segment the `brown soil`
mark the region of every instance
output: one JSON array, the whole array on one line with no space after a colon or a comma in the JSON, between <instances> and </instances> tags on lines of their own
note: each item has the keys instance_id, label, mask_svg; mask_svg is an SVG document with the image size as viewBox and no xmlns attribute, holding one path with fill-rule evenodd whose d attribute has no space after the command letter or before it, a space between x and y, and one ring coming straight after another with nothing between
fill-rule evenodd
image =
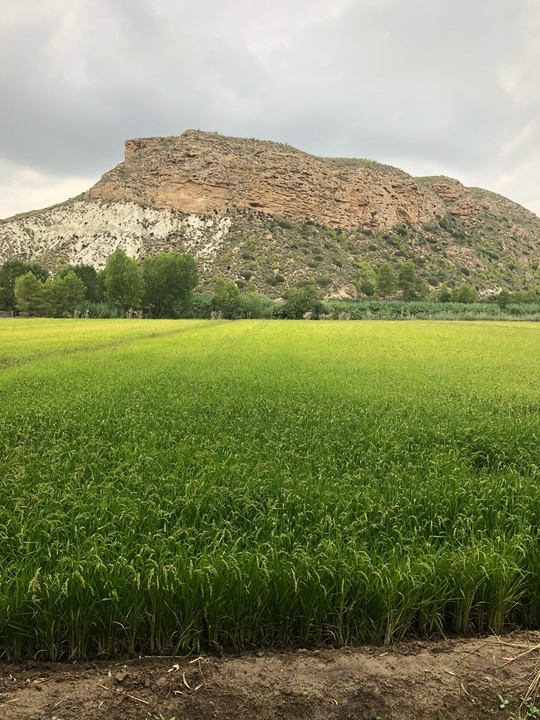
<instances>
[{"instance_id":1,"label":"brown soil","mask_svg":"<svg viewBox=\"0 0 540 720\"><path fill-rule=\"evenodd\" d=\"M507 719L518 705L538 667L540 647L540 633L529 632L483 638L403 643L388 647L365 646L352 648L284 651L262 651L222 657L206 656L194 659L168 658L141 658L118 661L80 662L69 664L49 664L36 662L0 665L0 719L5 720L126 720L152 720L160 714L167 720L175 716L177 720L273 719L443 720ZM509 700L509 704L501 710L499 696Z\"/></svg>"}]
</instances>

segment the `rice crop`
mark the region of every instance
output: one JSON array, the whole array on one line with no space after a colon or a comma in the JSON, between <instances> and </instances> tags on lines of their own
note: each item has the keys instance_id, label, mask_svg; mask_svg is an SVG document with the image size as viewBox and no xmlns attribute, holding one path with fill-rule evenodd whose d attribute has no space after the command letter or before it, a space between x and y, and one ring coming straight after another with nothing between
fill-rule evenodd
<instances>
[{"instance_id":1,"label":"rice crop","mask_svg":"<svg viewBox=\"0 0 540 720\"><path fill-rule=\"evenodd\" d=\"M396 321L359 323L251 321L5 320L0 320L0 652L2 657L63 659L126 653L195 652L201 649L319 643L390 642L412 634L485 632L509 626L540 627L540 327L534 323Z\"/></svg>"}]
</instances>

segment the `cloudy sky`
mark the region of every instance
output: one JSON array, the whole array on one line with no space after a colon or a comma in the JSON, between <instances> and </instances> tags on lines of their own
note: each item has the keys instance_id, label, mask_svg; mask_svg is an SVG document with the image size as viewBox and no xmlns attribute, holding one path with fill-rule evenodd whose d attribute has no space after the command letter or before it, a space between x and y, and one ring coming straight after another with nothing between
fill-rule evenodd
<instances>
[{"instance_id":1,"label":"cloudy sky","mask_svg":"<svg viewBox=\"0 0 540 720\"><path fill-rule=\"evenodd\" d=\"M364 157L395 165L415 175L444 174L504 194L540 215L540 0L3 0L0 16L0 217L62 201L92 186L103 173L122 160L125 138L180 134L188 128L280 141L318 155Z\"/></svg>"}]
</instances>

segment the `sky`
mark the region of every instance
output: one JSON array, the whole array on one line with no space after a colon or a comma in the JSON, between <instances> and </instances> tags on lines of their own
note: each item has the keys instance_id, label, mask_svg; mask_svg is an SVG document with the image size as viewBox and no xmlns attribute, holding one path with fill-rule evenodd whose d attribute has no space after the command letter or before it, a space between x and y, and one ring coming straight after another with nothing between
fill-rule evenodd
<instances>
[{"instance_id":1,"label":"sky","mask_svg":"<svg viewBox=\"0 0 540 720\"><path fill-rule=\"evenodd\" d=\"M316 155L369 158L399 167L414 175L446 175L502 194L540 214L540 0L3 0L0 20L0 218L60 202L91 187L101 175L122 161L125 138L180 134L189 128L283 142Z\"/></svg>"}]
</instances>

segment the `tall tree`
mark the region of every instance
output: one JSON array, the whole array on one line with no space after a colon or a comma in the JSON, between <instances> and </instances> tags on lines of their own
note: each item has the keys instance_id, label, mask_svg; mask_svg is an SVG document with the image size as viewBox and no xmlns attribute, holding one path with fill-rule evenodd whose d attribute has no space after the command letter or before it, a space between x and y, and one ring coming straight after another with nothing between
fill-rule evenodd
<instances>
[{"instance_id":1,"label":"tall tree","mask_svg":"<svg viewBox=\"0 0 540 720\"><path fill-rule=\"evenodd\" d=\"M364 295L370 297L375 293L376 274L370 264L365 261L359 260L355 263L357 270L357 275L354 281L358 291Z\"/></svg>"},{"instance_id":2,"label":"tall tree","mask_svg":"<svg viewBox=\"0 0 540 720\"><path fill-rule=\"evenodd\" d=\"M29 263L16 258L7 261L0 267L0 308L11 311L15 311L17 302L15 295L15 282L17 278L30 272L39 280L46 280L49 274L45 268L36 263Z\"/></svg>"},{"instance_id":3,"label":"tall tree","mask_svg":"<svg viewBox=\"0 0 540 720\"><path fill-rule=\"evenodd\" d=\"M238 286L232 281L226 281L219 276L215 281L214 290L214 295L212 303L214 310L222 313L223 318L228 319L234 319L241 316L243 303L241 295Z\"/></svg>"},{"instance_id":4,"label":"tall tree","mask_svg":"<svg viewBox=\"0 0 540 720\"><path fill-rule=\"evenodd\" d=\"M447 303L451 301L451 292L447 284L443 283L440 288L439 293L439 302L443 303Z\"/></svg>"},{"instance_id":5,"label":"tall tree","mask_svg":"<svg viewBox=\"0 0 540 720\"><path fill-rule=\"evenodd\" d=\"M60 277L57 275L53 281L45 284L49 297L50 313L57 317L61 317L72 316L78 305L84 298L86 288L82 280L72 270Z\"/></svg>"},{"instance_id":6,"label":"tall tree","mask_svg":"<svg viewBox=\"0 0 540 720\"><path fill-rule=\"evenodd\" d=\"M50 309L48 287L46 283L38 279L32 272L28 272L16 278L14 286L15 301L17 310L24 316L48 316Z\"/></svg>"},{"instance_id":7,"label":"tall tree","mask_svg":"<svg viewBox=\"0 0 540 720\"><path fill-rule=\"evenodd\" d=\"M387 263L385 263L379 267L376 274L376 289L378 294L384 298L394 293L396 288L396 279L392 267Z\"/></svg>"},{"instance_id":8,"label":"tall tree","mask_svg":"<svg viewBox=\"0 0 540 720\"><path fill-rule=\"evenodd\" d=\"M153 257L145 259L142 264L142 273L145 285L144 307L149 308L156 317L173 317L188 309L191 303L193 291L197 284L198 280L196 265L192 256L175 252L159 253Z\"/></svg>"},{"instance_id":9,"label":"tall tree","mask_svg":"<svg viewBox=\"0 0 540 720\"><path fill-rule=\"evenodd\" d=\"M408 261L400 264L398 274L398 286L401 290L403 295L403 300L408 301L415 299L417 297L418 283L415 267L412 261Z\"/></svg>"},{"instance_id":10,"label":"tall tree","mask_svg":"<svg viewBox=\"0 0 540 720\"><path fill-rule=\"evenodd\" d=\"M428 298L430 292L429 285L424 281L420 281L417 285L417 295L419 299L424 300Z\"/></svg>"},{"instance_id":11,"label":"tall tree","mask_svg":"<svg viewBox=\"0 0 540 720\"><path fill-rule=\"evenodd\" d=\"M62 278L72 271L84 284L85 293L83 298L92 302L99 302L101 299L98 280L98 274L96 270L93 266L85 264L80 264L72 266L67 265L59 269L56 274L56 278Z\"/></svg>"},{"instance_id":12,"label":"tall tree","mask_svg":"<svg viewBox=\"0 0 540 720\"><path fill-rule=\"evenodd\" d=\"M140 309L144 291L144 283L138 267L136 261L128 257L124 251L118 248L107 259L105 271L105 296L108 301L121 309L124 313L131 309Z\"/></svg>"},{"instance_id":13,"label":"tall tree","mask_svg":"<svg viewBox=\"0 0 540 720\"><path fill-rule=\"evenodd\" d=\"M105 295L106 291L105 282L106 274L105 267L97 271L97 283L96 288L97 298L97 302L101 302L105 300Z\"/></svg>"}]
</instances>

